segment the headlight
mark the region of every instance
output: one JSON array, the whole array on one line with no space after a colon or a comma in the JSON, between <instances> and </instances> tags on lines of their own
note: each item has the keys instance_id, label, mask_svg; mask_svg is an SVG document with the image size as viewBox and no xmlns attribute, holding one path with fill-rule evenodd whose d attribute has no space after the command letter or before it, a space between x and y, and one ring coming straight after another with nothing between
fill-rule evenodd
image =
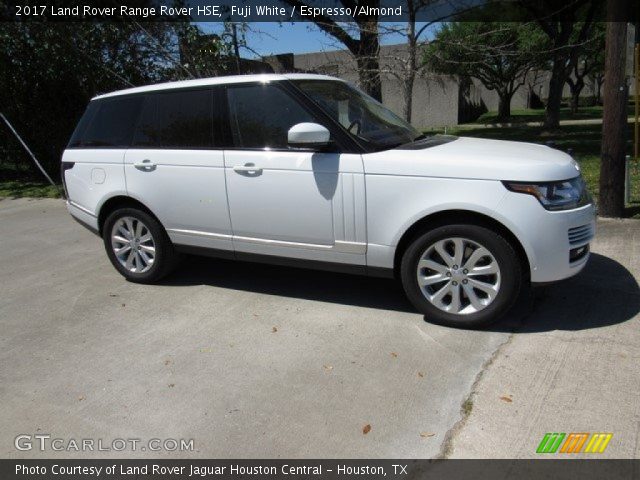
<instances>
[{"instance_id":1,"label":"headlight","mask_svg":"<svg viewBox=\"0 0 640 480\"><path fill-rule=\"evenodd\" d=\"M535 196L546 210L565 210L577 208L591 203L591 197L581 176L569 180L554 182L533 183L513 182L503 182L507 189L514 192L528 194Z\"/></svg>"}]
</instances>

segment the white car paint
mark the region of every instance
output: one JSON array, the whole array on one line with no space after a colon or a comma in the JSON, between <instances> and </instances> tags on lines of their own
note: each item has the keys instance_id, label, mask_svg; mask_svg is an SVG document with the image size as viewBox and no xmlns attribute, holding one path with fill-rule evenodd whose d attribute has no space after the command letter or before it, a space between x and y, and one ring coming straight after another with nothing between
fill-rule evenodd
<instances>
[{"instance_id":1,"label":"white car paint","mask_svg":"<svg viewBox=\"0 0 640 480\"><path fill-rule=\"evenodd\" d=\"M288 133L288 142L293 145L300 144L323 144L330 141L330 134L329 130L322 126L315 123L304 122L293 126Z\"/></svg>"},{"instance_id":2,"label":"white car paint","mask_svg":"<svg viewBox=\"0 0 640 480\"><path fill-rule=\"evenodd\" d=\"M415 223L432 214L454 210L473 212L490 217L505 226L520 243L528 258L532 282L547 282L566 278L580 271L587 262L588 255L573 264L569 262L569 249L589 243L595 231L595 210L593 204L567 211L548 211L532 196L508 191L501 181L561 181L578 176L577 164L567 154L536 144L465 138L424 149L408 150L395 149L366 154L222 150L67 149L61 161L76 163L65 175L69 211L74 217L97 231L101 209L110 198L123 195L140 201L156 215L175 244L223 250L389 269L393 270L396 250L403 236ZM105 98L126 94L243 82L276 82L291 79L338 80L330 77L314 75L250 75L197 80L123 90L98 97ZM587 227L590 233L577 243L569 244L568 230L575 227ZM98 183L92 173L97 167L104 171Z\"/></svg>"}]
</instances>

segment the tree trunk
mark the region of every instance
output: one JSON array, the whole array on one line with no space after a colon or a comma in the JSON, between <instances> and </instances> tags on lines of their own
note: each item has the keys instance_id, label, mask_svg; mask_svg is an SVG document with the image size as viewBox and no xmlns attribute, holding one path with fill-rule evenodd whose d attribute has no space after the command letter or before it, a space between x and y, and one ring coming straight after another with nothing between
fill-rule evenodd
<instances>
[{"instance_id":1,"label":"tree trunk","mask_svg":"<svg viewBox=\"0 0 640 480\"><path fill-rule=\"evenodd\" d=\"M412 109L413 89L415 78L415 70L408 71L403 83L403 92L404 98L403 113L403 117L406 121L410 123L412 118Z\"/></svg>"},{"instance_id":2,"label":"tree trunk","mask_svg":"<svg viewBox=\"0 0 640 480\"><path fill-rule=\"evenodd\" d=\"M576 88L571 90L571 96L570 109L571 115L576 115L578 111L579 105L579 101L580 91Z\"/></svg>"},{"instance_id":3,"label":"tree trunk","mask_svg":"<svg viewBox=\"0 0 640 480\"><path fill-rule=\"evenodd\" d=\"M239 47L237 33L237 27L235 23L231 23L232 33L232 40L234 52L236 72L238 74L242 74L241 68Z\"/></svg>"},{"instance_id":4,"label":"tree trunk","mask_svg":"<svg viewBox=\"0 0 640 480\"><path fill-rule=\"evenodd\" d=\"M601 104L601 91L604 79L604 76L599 76L596 80L596 104L599 105Z\"/></svg>"},{"instance_id":5,"label":"tree trunk","mask_svg":"<svg viewBox=\"0 0 640 480\"><path fill-rule=\"evenodd\" d=\"M569 86L571 94L570 111L572 116L573 115L577 114L579 107L579 100L581 92L584 87L584 81L579 79L575 81L571 81L567 82Z\"/></svg>"},{"instance_id":6,"label":"tree trunk","mask_svg":"<svg viewBox=\"0 0 640 480\"><path fill-rule=\"evenodd\" d=\"M511 105L512 93L504 92L498 92L499 98L498 114L497 121L500 122L507 122L510 118Z\"/></svg>"},{"instance_id":7,"label":"tree trunk","mask_svg":"<svg viewBox=\"0 0 640 480\"><path fill-rule=\"evenodd\" d=\"M410 123L412 119L413 93L413 87L415 82L417 61L416 59L417 53L416 20L416 10L414 7L413 0L407 0L409 17L407 33L408 63L405 68L403 81L404 99L403 116L406 121Z\"/></svg>"},{"instance_id":8,"label":"tree trunk","mask_svg":"<svg viewBox=\"0 0 640 480\"><path fill-rule=\"evenodd\" d=\"M377 19L366 19L360 26L360 39L358 43L358 50L355 54L357 62L360 85L365 92L377 100L382 101L381 83L379 61L379 40L377 24Z\"/></svg>"},{"instance_id":9,"label":"tree trunk","mask_svg":"<svg viewBox=\"0 0 640 480\"><path fill-rule=\"evenodd\" d=\"M549 86L549 90L547 103L545 111L545 115L544 128L548 130L554 130L559 128L559 117L562 98L562 93L566 78L564 62L567 60L562 56L554 58Z\"/></svg>"},{"instance_id":10,"label":"tree trunk","mask_svg":"<svg viewBox=\"0 0 640 480\"><path fill-rule=\"evenodd\" d=\"M612 20L621 18L626 0L607 0L607 16L605 56L605 73L603 92L604 111L603 116L602 149L599 188L600 192L599 213L604 217L621 217L624 211L625 152L627 119L626 109L627 97L627 89L625 81L625 60L627 29L626 23Z\"/></svg>"}]
</instances>

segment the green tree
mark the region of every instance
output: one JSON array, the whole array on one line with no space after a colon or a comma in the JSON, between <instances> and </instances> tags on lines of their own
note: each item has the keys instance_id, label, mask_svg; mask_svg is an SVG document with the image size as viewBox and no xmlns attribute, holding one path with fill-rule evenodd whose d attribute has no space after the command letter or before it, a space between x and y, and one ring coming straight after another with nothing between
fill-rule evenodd
<instances>
[{"instance_id":1,"label":"green tree","mask_svg":"<svg viewBox=\"0 0 640 480\"><path fill-rule=\"evenodd\" d=\"M519 4L532 16L550 41L549 57L551 74L549 82L549 90L545 113L544 126L548 129L557 129L559 125L559 118L563 89L567 79L571 74L578 60L582 47L590 36L594 18L604 2L597 0L573 0L569 2L561 3L554 0L519 0Z\"/></svg>"},{"instance_id":2,"label":"green tree","mask_svg":"<svg viewBox=\"0 0 640 480\"><path fill-rule=\"evenodd\" d=\"M180 39L188 35L197 35L198 31L190 24L177 22L152 23L124 22L120 23L15 22L3 24L0 34L0 109L14 125L51 175L57 175L60 156L78 120L90 99L98 94L123 88L168 80L198 77L198 70L182 63L179 52Z\"/></svg>"},{"instance_id":3,"label":"green tree","mask_svg":"<svg viewBox=\"0 0 640 480\"><path fill-rule=\"evenodd\" d=\"M499 97L498 120L505 121L510 117L510 109L512 97L525 82L529 71L540 66L543 60L536 52L544 50L546 40L543 34L535 24L528 24L505 22L453 22L444 24L437 34L435 40L425 48L425 61L430 68L439 73L459 76L465 78L477 78L487 89L495 91Z\"/></svg>"},{"instance_id":4,"label":"green tree","mask_svg":"<svg viewBox=\"0 0 640 480\"><path fill-rule=\"evenodd\" d=\"M605 23L595 23L591 33L591 38L588 39L584 45L572 72L567 79L567 83L570 89L571 95L571 100L570 107L573 114L577 112L579 105L579 97L585 85L585 81L587 77L597 77L603 74L604 70L605 27ZM596 93L596 97L600 96Z\"/></svg>"}]
</instances>

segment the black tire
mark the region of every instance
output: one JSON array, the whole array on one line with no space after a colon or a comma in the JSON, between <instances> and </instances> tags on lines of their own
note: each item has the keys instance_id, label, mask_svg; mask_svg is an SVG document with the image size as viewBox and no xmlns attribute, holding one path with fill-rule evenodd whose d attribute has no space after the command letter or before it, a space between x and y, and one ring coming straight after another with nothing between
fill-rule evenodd
<instances>
[{"instance_id":1,"label":"black tire","mask_svg":"<svg viewBox=\"0 0 640 480\"><path fill-rule=\"evenodd\" d=\"M497 321L514 306L524 282L521 262L513 247L504 237L489 229L478 225L468 224L452 224L437 227L416 237L403 254L400 271L402 284L407 296L413 305L424 315L427 321L456 328L478 328L485 327ZM447 312L432 304L423 292L418 282L418 263L427 250L438 242L449 238L462 238L470 240L487 249L493 256L500 269L500 278L498 291L495 297L488 305L471 313L460 314ZM463 292L462 299L469 304L469 297ZM466 280L464 284L471 284L471 280Z\"/></svg>"},{"instance_id":2,"label":"black tire","mask_svg":"<svg viewBox=\"0 0 640 480\"><path fill-rule=\"evenodd\" d=\"M169 274L175 267L179 257L163 226L152 216L144 211L134 208L120 208L111 213L105 221L103 228L103 241L109 259L118 272L131 282L142 283L154 283ZM155 249L155 257L151 266L148 270L139 273L131 271L121 264L113 250L111 237L113 228L117 221L126 217L131 217L141 222L148 230L152 237Z\"/></svg>"}]
</instances>

